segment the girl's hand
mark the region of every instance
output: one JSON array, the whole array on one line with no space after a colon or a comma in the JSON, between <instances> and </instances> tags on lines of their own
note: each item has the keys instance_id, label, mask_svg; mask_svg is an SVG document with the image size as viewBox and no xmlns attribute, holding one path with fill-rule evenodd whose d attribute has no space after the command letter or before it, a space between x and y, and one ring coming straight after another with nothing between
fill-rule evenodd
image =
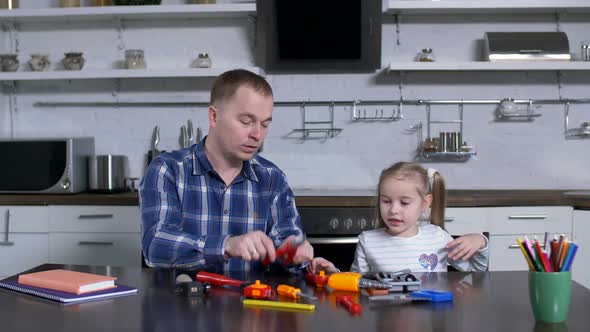
<instances>
[{"instance_id":1,"label":"girl's hand","mask_svg":"<svg viewBox=\"0 0 590 332\"><path fill-rule=\"evenodd\" d=\"M453 260L468 260L479 250L483 248L487 245L487 241L484 235L480 234L468 234L460 237L448 243L446 247L450 249L450 248L454 248L449 252L448 257Z\"/></svg>"},{"instance_id":2,"label":"girl's hand","mask_svg":"<svg viewBox=\"0 0 590 332\"><path fill-rule=\"evenodd\" d=\"M310 273L315 274L321 270L322 270L329 273L338 272L340 271L334 266L334 264L327 260L321 257L317 257L312 259L311 263L307 266L307 271Z\"/></svg>"}]
</instances>

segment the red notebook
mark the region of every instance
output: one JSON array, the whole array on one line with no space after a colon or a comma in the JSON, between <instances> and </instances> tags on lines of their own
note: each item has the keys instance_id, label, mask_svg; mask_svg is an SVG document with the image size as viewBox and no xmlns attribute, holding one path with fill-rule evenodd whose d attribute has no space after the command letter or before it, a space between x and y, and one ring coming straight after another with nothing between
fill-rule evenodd
<instances>
[{"instance_id":1,"label":"red notebook","mask_svg":"<svg viewBox=\"0 0 590 332\"><path fill-rule=\"evenodd\" d=\"M116 287L114 281L118 278L106 276L60 269L44 271L19 275L18 280L19 284L51 289L79 295L81 294L114 288Z\"/></svg>"}]
</instances>

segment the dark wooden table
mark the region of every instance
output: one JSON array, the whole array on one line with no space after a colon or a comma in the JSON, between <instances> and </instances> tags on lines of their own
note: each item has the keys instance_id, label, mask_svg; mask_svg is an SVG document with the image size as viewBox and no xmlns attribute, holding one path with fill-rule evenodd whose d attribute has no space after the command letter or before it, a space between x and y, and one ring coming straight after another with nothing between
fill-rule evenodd
<instances>
[{"instance_id":1,"label":"dark wooden table","mask_svg":"<svg viewBox=\"0 0 590 332\"><path fill-rule=\"evenodd\" d=\"M164 332L181 331L316 331L329 332L352 331L362 332L377 331L478 331L588 331L590 326L590 290L574 282L572 286L572 299L568 321L561 324L536 324L529 304L527 282L527 272L447 273L434 273L423 276L423 288L452 290L456 298L453 303L439 305L425 304L409 304L376 308L371 308L366 297L361 295L359 299L363 306L362 316L353 316L335 304L335 296L325 291L315 293L319 298L315 312L286 312L242 307L239 291L215 288L206 298L185 298L172 293L174 271L164 270L59 265L45 264L32 270L63 268L117 276L120 283L134 286L139 289L138 294L129 296L66 306L4 289L0 290L0 324L2 331L61 331L65 332L122 331L160 331ZM261 275L266 281L275 287L280 281L300 286L306 292L313 293L298 276L267 276Z\"/></svg>"}]
</instances>

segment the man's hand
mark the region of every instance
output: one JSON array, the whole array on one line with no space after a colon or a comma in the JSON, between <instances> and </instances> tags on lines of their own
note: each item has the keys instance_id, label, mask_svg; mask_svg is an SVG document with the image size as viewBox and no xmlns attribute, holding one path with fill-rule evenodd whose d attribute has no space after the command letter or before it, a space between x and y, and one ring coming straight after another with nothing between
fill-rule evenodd
<instances>
[{"instance_id":1,"label":"man's hand","mask_svg":"<svg viewBox=\"0 0 590 332\"><path fill-rule=\"evenodd\" d=\"M297 264L301 264L312 260L314 256L314 252L313 248L310 243L306 240L302 243L302 244L297 247L295 254L293 258L293 263ZM294 236L290 236L286 241L292 241Z\"/></svg>"},{"instance_id":2,"label":"man's hand","mask_svg":"<svg viewBox=\"0 0 590 332\"><path fill-rule=\"evenodd\" d=\"M274 262L276 258L276 252L272 241L264 232L256 231L237 236L228 237L225 244L225 255L235 258L240 258L247 261L256 261L264 259L266 256L272 262Z\"/></svg>"},{"instance_id":3,"label":"man's hand","mask_svg":"<svg viewBox=\"0 0 590 332\"><path fill-rule=\"evenodd\" d=\"M450 249L450 248L454 248L449 252L448 257L453 260L467 260L471 258L477 251L485 247L487 242L484 235L480 234L468 234L460 237L448 243L446 247Z\"/></svg>"}]
</instances>

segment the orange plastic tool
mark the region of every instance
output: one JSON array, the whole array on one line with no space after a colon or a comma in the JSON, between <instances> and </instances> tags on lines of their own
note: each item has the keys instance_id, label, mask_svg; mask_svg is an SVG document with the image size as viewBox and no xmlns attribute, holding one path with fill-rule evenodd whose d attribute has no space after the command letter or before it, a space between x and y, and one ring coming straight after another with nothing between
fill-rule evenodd
<instances>
[{"instance_id":1,"label":"orange plastic tool","mask_svg":"<svg viewBox=\"0 0 590 332\"><path fill-rule=\"evenodd\" d=\"M317 298L313 296L305 294L301 292L301 289L286 285L282 284L277 287L277 293L282 296L289 297L293 299L297 299L299 297L303 297L315 300L317 300Z\"/></svg>"},{"instance_id":2,"label":"orange plastic tool","mask_svg":"<svg viewBox=\"0 0 590 332\"><path fill-rule=\"evenodd\" d=\"M387 289L392 287L388 284L373 280L362 278L361 274L354 272L339 272L331 274L328 281L328 285L334 290L341 291L346 291L359 292L360 289L366 288Z\"/></svg>"},{"instance_id":3,"label":"orange plastic tool","mask_svg":"<svg viewBox=\"0 0 590 332\"><path fill-rule=\"evenodd\" d=\"M277 295L270 285L260 283L260 280L256 280L255 284L252 284L248 286L244 287L243 293L246 298L261 299L272 299Z\"/></svg>"}]
</instances>

